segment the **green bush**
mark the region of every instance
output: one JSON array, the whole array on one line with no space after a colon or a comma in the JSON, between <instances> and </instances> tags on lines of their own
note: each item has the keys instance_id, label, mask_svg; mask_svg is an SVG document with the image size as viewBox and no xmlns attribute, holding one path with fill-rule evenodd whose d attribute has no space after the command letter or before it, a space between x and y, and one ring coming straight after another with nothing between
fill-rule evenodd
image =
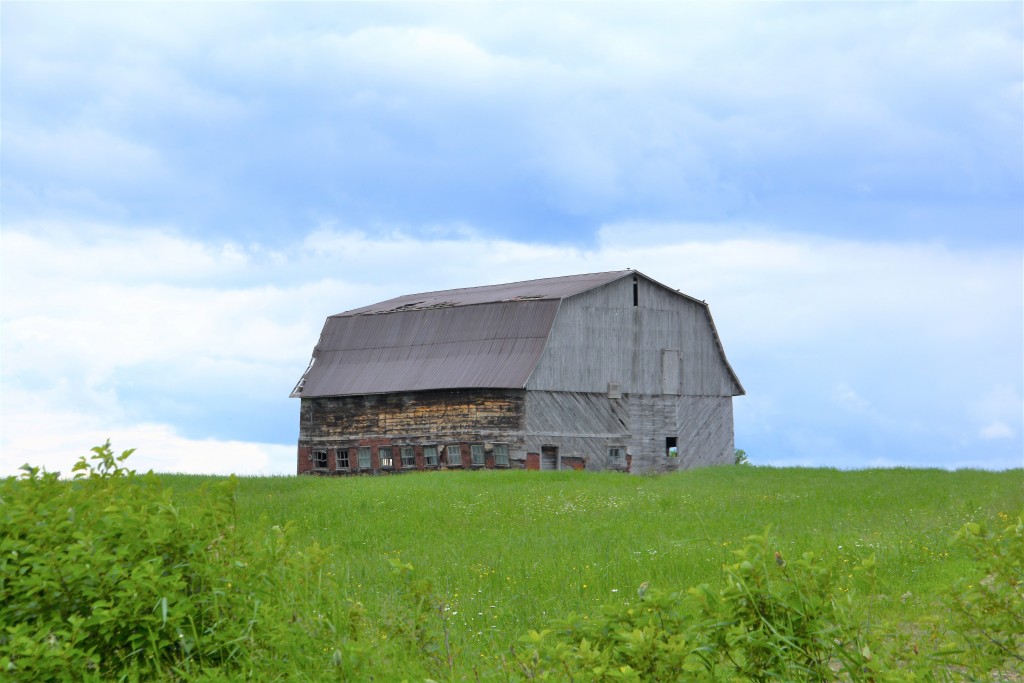
<instances>
[{"instance_id":1,"label":"green bush","mask_svg":"<svg viewBox=\"0 0 1024 683\"><path fill-rule=\"evenodd\" d=\"M773 681L777 680L832 681L840 671L846 681L872 680L871 651L853 613L854 602L848 584L838 582L836 568L806 553L797 560L786 561L779 552L771 552L767 530L764 535L748 537L746 547L735 552L737 561L723 567L723 586L716 591L704 584L683 592L667 593L641 585L637 601L618 607L607 607L593 618L574 615L553 621L547 630L530 632L525 639L527 650L518 663L528 679L587 681ZM870 573L874 561L866 560L858 569Z\"/></svg>"},{"instance_id":2,"label":"green bush","mask_svg":"<svg viewBox=\"0 0 1024 683\"><path fill-rule=\"evenodd\" d=\"M781 680L834 680L835 670L842 670L850 681L865 680L870 651L855 614L855 600L848 583L840 580L845 574L833 564L805 551L798 559L787 560L778 552L771 551L767 529L763 535L748 537L746 547L735 552L738 561L725 567L725 586L716 593L703 589L705 625L710 634L710 642L721 663L730 665L745 680L758 681ZM869 557L854 570L871 573L875 562Z\"/></svg>"},{"instance_id":3,"label":"green bush","mask_svg":"<svg viewBox=\"0 0 1024 683\"><path fill-rule=\"evenodd\" d=\"M73 680L109 678L190 678L201 670L249 673L267 666L287 669L298 653L283 649L298 641L323 644L324 658L351 669L359 665L358 611L352 603L331 602L337 609L324 609L321 597L338 593L321 569L324 556L316 546L300 552L291 548L289 528L274 527L263 539L244 538L235 532L234 477L202 492L202 504L181 509L154 473L138 474L122 465L132 451L115 456L108 443L93 449L92 464L83 457L75 466L72 481L61 480L57 474L26 466L23 476L0 482L0 674L14 680Z\"/></svg>"},{"instance_id":4,"label":"green bush","mask_svg":"<svg viewBox=\"0 0 1024 683\"><path fill-rule=\"evenodd\" d=\"M530 680L575 681L663 681L690 680L706 669L698 634L694 627L695 611L685 593L667 593L644 587L639 601L619 606L605 606L594 616L573 614L552 621L543 631L531 631L522 639L527 648L518 658L518 672Z\"/></svg>"},{"instance_id":5,"label":"green bush","mask_svg":"<svg viewBox=\"0 0 1024 683\"><path fill-rule=\"evenodd\" d=\"M956 534L954 542L967 545L979 569L978 573L957 582L948 595L947 602L951 610L951 648L942 655L977 679L989 677L995 672L1011 672L1024 675L1024 514L998 532L991 531L986 524L968 523Z\"/></svg>"}]
</instances>

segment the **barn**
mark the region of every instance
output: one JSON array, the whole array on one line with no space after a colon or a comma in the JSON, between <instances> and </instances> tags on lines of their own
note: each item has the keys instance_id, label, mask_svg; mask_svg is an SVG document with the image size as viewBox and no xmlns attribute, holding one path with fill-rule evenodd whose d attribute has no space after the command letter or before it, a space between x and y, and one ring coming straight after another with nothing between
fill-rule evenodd
<instances>
[{"instance_id":1,"label":"barn","mask_svg":"<svg viewBox=\"0 0 1024 683\"><path fill-rule=\"evenodd\" d=\"M632 269L406 295L328 317L307 368L290 396L301 399L297 467L298 474L380 474L409 470L497 468L615 470L642 473L665 472L734 461L733 398L745 393L726 356L707 304L661 284Z\"/></svg>"}]
</instances>

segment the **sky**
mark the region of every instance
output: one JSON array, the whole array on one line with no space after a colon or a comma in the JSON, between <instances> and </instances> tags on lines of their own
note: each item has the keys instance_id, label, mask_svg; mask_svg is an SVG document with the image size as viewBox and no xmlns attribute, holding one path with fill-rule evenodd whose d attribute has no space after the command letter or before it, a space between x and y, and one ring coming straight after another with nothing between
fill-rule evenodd
<instances>
[{"instance_id":1,"label":"sky","mask_svg":"<svg viewBox=\"0 0 1024 683\"><path fill-rule=\"evenodd\" d=\"M1024 6L1020 3L366 3L2 3L0 36L0 475L14 474L24 462L62 472L108 437L117 451L136 447L132 467L166 472L286 474L295 472L299 405L287 396L306 367L326 316L407 293L630 268L709 303L727 353L748 394L734 400L736 443L758 465L857 468L891 466L1000 469L1024 467Z\"/></svg>"}]
</instances>

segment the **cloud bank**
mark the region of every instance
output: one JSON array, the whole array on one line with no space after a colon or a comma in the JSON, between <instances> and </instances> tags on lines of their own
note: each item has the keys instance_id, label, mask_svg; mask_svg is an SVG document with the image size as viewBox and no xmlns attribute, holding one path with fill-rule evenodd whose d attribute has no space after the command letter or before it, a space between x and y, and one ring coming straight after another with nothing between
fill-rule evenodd
<instances>
[{"instance_id":1,"label":"cloud bank","mask_svg":"<svg viewBox=\"0 0 1024 683\"><path fill-rule=\"evenodd\" d=\"M3 27L4 205L11 220L90 216L109 221L175 225L187 235L288 243L297 223L340 218L357 225L391 223L411 227L465 222L488 234L533 242L557 234L571 242L590 238L596 225L623 220L763 223L801 232L854 238L1018 242L1022 193L1022 10L1018 3L969 3L494 4L477 7L428 3L380 6L213 3L204 5L9 5Z\"/></svg>"}]
</instances>

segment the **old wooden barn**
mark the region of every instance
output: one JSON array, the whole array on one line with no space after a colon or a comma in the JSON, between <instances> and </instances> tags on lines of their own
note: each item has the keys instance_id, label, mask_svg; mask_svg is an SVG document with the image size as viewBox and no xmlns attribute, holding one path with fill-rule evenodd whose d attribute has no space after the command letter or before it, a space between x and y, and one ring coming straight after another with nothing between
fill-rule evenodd
<instances>
[{"instance_id":1,"label":"old wooden barn","mask_svg":"<svg viewBox=\"0 0 1024 683\"><path fill-rule=\"evenodd\" d=\"M408 295L328 317L310 363L291 395L301 399L297 472L351 474L439 468L615 469L637 473L661 472L734 461L732 397L745 393L726 356L707 305L631 269Z\"/></svg>"}]
</instances>

